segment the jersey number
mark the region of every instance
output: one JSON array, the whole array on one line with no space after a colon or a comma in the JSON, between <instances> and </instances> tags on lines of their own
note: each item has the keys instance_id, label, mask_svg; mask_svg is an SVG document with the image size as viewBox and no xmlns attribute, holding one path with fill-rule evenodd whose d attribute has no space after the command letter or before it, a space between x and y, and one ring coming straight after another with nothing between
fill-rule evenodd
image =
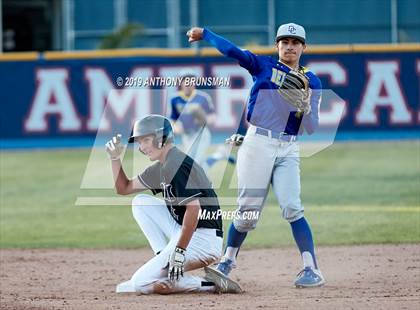
<instances>
[{"instance_id":1,"label":"jersey number","mask_svg":"<svg viewBox=\"0 0 420 310\"><path fill-rule=\"evenodd\" d=\"M275 68L272 68L272 72L271 81L272 82L278 86L279 86L280 88L283 83L284 79L286 75L286 73L282 71Z\"/></svg>"}]
</instances>

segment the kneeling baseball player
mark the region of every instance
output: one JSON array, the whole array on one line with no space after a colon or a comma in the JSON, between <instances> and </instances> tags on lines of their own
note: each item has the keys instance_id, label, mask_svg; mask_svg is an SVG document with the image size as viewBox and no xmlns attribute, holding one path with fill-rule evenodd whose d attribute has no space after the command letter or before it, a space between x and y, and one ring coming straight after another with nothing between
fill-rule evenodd
<instances>
[{"instance_id":1,"label":"kneeling baseball player","mask_svg":"<svg viewBox=\"0 0 420 310\"><path fill-rule=\"evenodd\" d=\"M202 168L173 144L173 132L169 119L159 115L149 115L135 122L132 136L128 139L129 143L138 142L139 150L151 160L156 162L144 170L141 174L130 180L124 172L120 158L124 150L120 134L112 138L106 145L106 150L111 160L117 194L126 195L151 190L153 194L162 193L163 200L147 194L138 194L132 201L132 211L134 218L146 237L155 254L153 258L138 269L128 281L120 283L116 288L116 293L125 293L134 292L144 294L164 294L184 292L204 292L237 293L241 292L239 285L233 281L221 282L208 275L204 278L183 273L187 271L204 267L217 261L222 253L223 235L221 218L206 220L199 219L200 210L212 213L220 209L217 197Z\"/></svg>"}]
</instances>

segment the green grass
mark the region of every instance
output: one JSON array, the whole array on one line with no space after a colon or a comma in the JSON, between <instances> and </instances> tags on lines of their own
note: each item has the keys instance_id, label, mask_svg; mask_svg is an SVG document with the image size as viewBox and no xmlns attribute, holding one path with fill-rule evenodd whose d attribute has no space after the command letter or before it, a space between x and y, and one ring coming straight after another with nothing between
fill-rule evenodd
<instances>
[{"instance_id":1,"label":"green grass","mask_svg":"<svg viewBox=\"0 0 420 310\"><path fill-rule=\"evenodd\" d=\"M344 244L420 242L420 141L407 142L355 143L339 143L310 158L302 159L302 199L304 203L306 216L310 221L317 244L331 245ZM81 190L80 186L91 150L72 150L17 152L1 152L0 189L1 198L0 215L0 247L72 247L95 248L121 247L128 248L144 246L148 244L132 218L130 206L109 207L105 206L75 206L76 198L82 196L116 196L111 189ZM294 244L288 223L281 219L280 210L271 192L256 230L249 234L245 246L271 247ZM231 181L232 169L226 171L221 189L217 189L219 196L235 197L236 190L226 189ZM98 180L109 174L109 165L105 165L98 173ZM220 164L211 173L214 177L222 173ZM129 172L132 154L126 159ZM223 209L234 209L230 206Z\"/></svg>"}]
</instances>

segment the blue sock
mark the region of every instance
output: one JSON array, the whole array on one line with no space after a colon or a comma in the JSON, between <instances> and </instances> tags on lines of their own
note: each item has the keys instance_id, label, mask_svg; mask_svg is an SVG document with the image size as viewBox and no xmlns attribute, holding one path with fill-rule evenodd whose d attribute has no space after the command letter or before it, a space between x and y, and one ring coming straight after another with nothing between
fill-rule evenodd
<instances>
[{"instance_id":1,"label":"blue sock","mask_svg":"<svg viewBox=\"0 0 420 310\"><path fill-rule=\"evenodd\" d=\"M315 268L318 268L317 265L314 249L314 245L311 230L309 225L304 217L292 223L290 222L294 238L299 249L300 253L307 251L311 253L314 262Z\"/></svg>"},{"instance_id":2,"label":"blue sock","mask_svg":"<svg viewBox=\"0 0 420 310\"><path fill-rule=\"evenodd\" d=\"M240 248L245 239L247 235L247 232L244 233L240 232L234 227L233 223L230 224L227 240L227 247Z\"/></svg>"}]
</instances>

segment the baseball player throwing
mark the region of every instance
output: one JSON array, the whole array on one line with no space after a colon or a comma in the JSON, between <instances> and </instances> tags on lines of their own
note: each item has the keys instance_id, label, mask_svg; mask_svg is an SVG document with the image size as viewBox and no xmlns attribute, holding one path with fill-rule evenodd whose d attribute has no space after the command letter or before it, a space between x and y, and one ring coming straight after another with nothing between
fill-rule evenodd
<instances>
[{"instance_id":1,"label":"baseball player throwing","mask_svg":"<svg viewBox=\"0 0 420 310\"><path fill-rule=\"evenodd\" d=\"M122 167L120 158L125 149L121 141L121 135L112 138L106 145L106 150L111 160L117 194L126 195L151 190L154 195L162 192L163 200L146 194L138 194L132 201L132 211L134 218L146 237L155 254L153 258L138 269L128 281L119 284L116 288L117 293L137 292L144 294L160 293L165 294L179 292L240 292L240 288L233 282L215 283L200 277L184 274L187 271L204 267L218 260L222 252L223 240L222 221L220 216L207 220L199 219L200 210L212 213L219 211L218 199L202 168L189 157L174 146L172 129L169 119L159 115L149 115L135 123L129 143L137 142L140 151L154 163L133 179L128 179Z\"/></svg>"},{"instance_id":2,"label":"baseball player throwing","mask_svg":"<svg viewBox=\"0 0 420 310\"><path fill-rule=\"evenodd\" d=\"M283 218L290 223L292 232L303 261L303 269L299 272L295 281L296 287L312 287L324 285L325 281L318 267L311 230L304 216L304 210L300 198L300 167L298 137L305 129L308 134L314 133L319 124L318 113L321 95L321 82L316 75L299 65L301 55L305 49L306 35L303 26L292 23L279 26L275 42L279 56L279 60L266 56L258 56L246 50L241 50L229 41L207 29L194 27L187 32L190 42L205 40L215 47L226 56L236 59L252 76L254 83L249 96L247 119L250 124L242 144L238 151L237 166L239 195L238 200L238 212L243 215L245 211L262 211L270 183L279 202ZM229 229L225 254L215 270L222 277L226 277L235 265L238 252L249 231L255 228L258 220L239 217L234 220ZM235 143L242 142L236 135L233 139Z\"/></svg>"}]
</instances>

